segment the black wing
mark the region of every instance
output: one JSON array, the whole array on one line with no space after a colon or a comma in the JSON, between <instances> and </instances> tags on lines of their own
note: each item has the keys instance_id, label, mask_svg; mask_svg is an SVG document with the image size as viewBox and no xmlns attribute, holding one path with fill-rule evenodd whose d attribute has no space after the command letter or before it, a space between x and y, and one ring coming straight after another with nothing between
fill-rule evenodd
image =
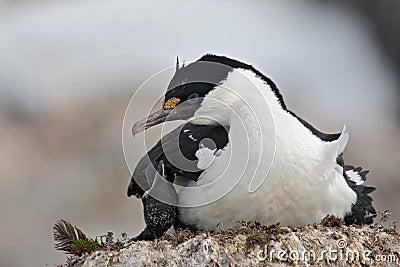
<instances>
[{"instance_id":1,"label":"black wing","mask_svg":"<svg viewBox=\"0 0 400 267\"><path fill-rule=\"evenodd\" d=\"M133 173L132 178L127 191L128 196L134 195L139 198L143 195L144 191L150 188L146 177L146 173L151 176L156 168L159 161L163 161L166 175L168 181L173 182L176 176L182 176L188 179L197 181L203 170L197 169L197 158L195 154L198 149L201 142L205 138L213 140L216 148L220 149L226 146L228 142L228 130L226 127L213 125L198 125L187 123L179 126L169 133L164 136L138 163ZM180 166L183 160L193 161L183 165L186 167Z\"/></svg>"}]
</instances>

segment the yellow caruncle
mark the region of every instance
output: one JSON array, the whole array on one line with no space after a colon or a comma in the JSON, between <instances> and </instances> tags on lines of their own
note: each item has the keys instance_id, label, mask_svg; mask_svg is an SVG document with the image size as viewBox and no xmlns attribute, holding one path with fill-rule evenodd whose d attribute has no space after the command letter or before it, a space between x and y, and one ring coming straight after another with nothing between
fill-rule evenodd
<instances>
[{"instance_id":1,"label":"yellow caruncle","mask_svg":"<svg viewBox=\"0 0 400 267\"><path fill-rule=\"evenodd\" d=\"M177 98L173 97L169 99L164 103L164 109L171 109L175 108L178 103L180 102L180 98Z\"/></svg>"}]
</instances>

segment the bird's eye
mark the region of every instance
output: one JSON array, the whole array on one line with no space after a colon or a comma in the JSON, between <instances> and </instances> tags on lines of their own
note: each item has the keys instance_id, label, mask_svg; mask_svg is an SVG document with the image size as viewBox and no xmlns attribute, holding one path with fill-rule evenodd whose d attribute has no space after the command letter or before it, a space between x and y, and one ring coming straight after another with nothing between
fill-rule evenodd
<instances>
[{"instance_id":1,"label":"bird's eye","mask_svg":"<svg viewBox=\"0 0 400 267\"><path fill-rule=\"evenodd\" d=\"M192 94L188 96L187 100L188 104L192 104L196 103L199 97L199 94L197 93L192 93Z\"/></svg>"}]
</instances>

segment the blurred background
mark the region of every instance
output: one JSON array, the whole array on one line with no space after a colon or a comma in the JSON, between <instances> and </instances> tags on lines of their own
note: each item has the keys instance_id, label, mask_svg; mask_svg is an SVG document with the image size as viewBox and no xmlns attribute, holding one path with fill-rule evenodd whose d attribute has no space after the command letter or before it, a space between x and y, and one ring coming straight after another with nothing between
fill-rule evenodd
<instances>
[{"instance_id":1,"label":"blurred background","mask_svg":"<svg viewBox=\"0 0 400 267\"><path fill-rule=\"evenodd\" d=\"M176 56L189 62L208 52L230 56L252 64L275 81L281 89L289 108L323 131L336 133L346 124L350 132L350 141L345 154L345 162L369 168L368 184L378 187L373 195L375 207L381 211L388 209L392 212L392 221L400 219L399 173L400 129L400 16L400 0L306 1L201 1L140 1L70 0L46 1L0 0L0 237L0 266L53 266L65 262L65 255L53 249L52 226L60 217L69 220L91 236L101 235L112 230L116 236L126 231L130 237L137 234L144 228L140 201L125 197L130 174L124 160L121 142L121 131L125 110L135 90L151 75L174 64ZM168 79L141 96L143 105L137 105L137 120L147 114L144 105L152 104L167 85ZM138 144L135 148L133 163L145 153L144 145ZM154 145L158 134L152 134L149 143Z\"/></svg>"}]
</instances>

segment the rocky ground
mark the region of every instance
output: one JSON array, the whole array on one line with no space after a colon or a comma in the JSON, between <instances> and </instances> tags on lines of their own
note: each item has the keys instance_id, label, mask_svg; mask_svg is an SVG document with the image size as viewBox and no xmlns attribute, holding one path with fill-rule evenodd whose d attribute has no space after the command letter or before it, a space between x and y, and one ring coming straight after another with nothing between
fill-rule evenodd
<instances>
[{"instance_id":1,"label":"rocky ground","mask_svg":"<svg viewBox=\"0 0 400 267\"><path fill-rule=\"evenodd\" d=\"M222 233L171 231L167 233L160 239L153 241L143 241L126 243L118 241L90 254L69 257L66 264L61 266L207 266L258 266L262 265L275 266L325 266L329 264L333 266L399 266L400 260L400 234L391 227L384 227L379 224L372 226L345 226L337 218L328 216L321 223L302 227L282 227L278 225L274 225L267 227L257 223L241 222L236 228L226 230Z\"/></svg>"}]
</instances>

